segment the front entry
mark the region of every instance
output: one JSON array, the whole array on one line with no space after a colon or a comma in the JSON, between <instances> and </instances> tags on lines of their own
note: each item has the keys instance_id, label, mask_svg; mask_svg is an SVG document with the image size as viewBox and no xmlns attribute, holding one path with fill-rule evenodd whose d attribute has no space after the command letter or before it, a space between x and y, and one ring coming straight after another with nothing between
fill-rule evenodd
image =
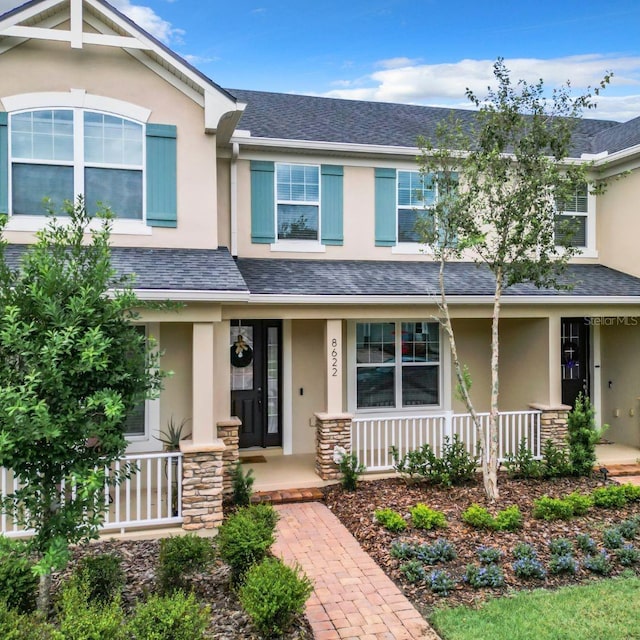
<instances>
[{"instance_id":1,"label":"front entry","mask_svg":"<svg viewBox=\"0 0 640 640\"><path fill-rule=\"evenodd\" d=\"M231 322L230 341L231 376L231 412L241 420L242 424L239 439L239 448L282 446L281 423L281 345L282 323L277 320L243 320Z\"/></svg>"},{"instance_id":2,"label":"front entry","mask_svg":"<svg viewBox=\"0 0 640 640\"><path fill-rule=\"evenodd\" d=\"M589 354L590 347L589 340L589 326L585 318L561 318L561 355L562 377L562 403L573 407L578 394L582 392L585 396L590 397Z\"/></svg>"}]
</instances>

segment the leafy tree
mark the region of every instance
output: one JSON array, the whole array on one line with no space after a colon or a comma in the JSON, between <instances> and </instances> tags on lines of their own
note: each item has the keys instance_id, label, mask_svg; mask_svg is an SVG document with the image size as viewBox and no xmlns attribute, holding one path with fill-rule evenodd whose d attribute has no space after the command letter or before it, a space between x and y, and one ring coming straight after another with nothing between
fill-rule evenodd
<instances>
[{"instance_id":1,"label":"leafy tree","mask_svg":"<svg viewBox=\"0 0 640 640\"><path fill-rule=\"evenodd\" d=\"M497 500L499 376L499 321L502 295L506 287L526 282L541 287L567 287L559 279L568 261L576 253L570 242L574 230L571 221L559 223L557 203L571 200L581 185L588 184L593 193L604 188L589 178L589 164L566 162L571 150L573 132L584 110L594 108L593 98L608 84L611 76L607 75L597 88L577 97L571 95L569 82L546 97L542 80L533 85L521 80L514 86L503 60L498 58L493 69L497 86L482 100L467 88L467 97L478 110L471 121L462 122L453 115L441 123L433 140L420 140L421 152L419 164L424 183L437 191L438 201L428 214L420 217L416 226L422 241L431 246L436 259L440 261L439 273L441 322L450 341L459 393L474 421L480 445L485 492L491 501ZM458 355L445 289L445 273L448 260L470 259L485 265L493 275L495 284L491 336L491 395L488 433L483 429L470 397L470 378Z\"/></svg>"},{"instance_id":2,"label":"leafy tree","mask_svg":"<svg viewBox=\"0 0 640 640\"><path fill-rule=\"evenodd\" d=\"M130 280L117 278L110 259L110 215L108 210L95 231L91 228L82 197L64 206L65 222L52 218L44 230L36 234L36 242L23 252L18 269L9 265L6 241L0 242L0 466L12 469L19 482L19 488L1 500L1 510L35 532L29 546L39 559L36 568L40 578L38 609L45 616L48 612L51 571L66 564L69 545L97 536L108 498L107 491L119 483L130 470L107 474L105 469L124 454L126 443L124 431L125 418L138 402L159 392L162 374L157 367L159 355L132 323L140 304L130 287Z\"/></svg>"}]
</instances>

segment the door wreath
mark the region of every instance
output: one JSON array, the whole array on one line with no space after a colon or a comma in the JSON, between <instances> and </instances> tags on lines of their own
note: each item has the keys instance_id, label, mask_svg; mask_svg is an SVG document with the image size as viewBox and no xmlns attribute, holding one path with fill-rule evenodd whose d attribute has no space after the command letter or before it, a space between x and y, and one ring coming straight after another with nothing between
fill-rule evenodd
<instances>
[{"instance_id":1,"label":"door wreath","mask_svg":"<svg viewBox=\"0 0 640 640\"><path fill-rule=\"evenodd\" d=\"M242 368L250 365L253 359L253 350L246 342L243 335L239 334L237 337L235 342L230 346L230 358L232 366L239 368Z\"/></svg>"},{"instance_id":2,"label":"door wreath","mask_svg":"<svg viewBox=\"0 0 640 640\"><path fill-rule=\"evenodd\" d=\"M562 343L562 364L567 367L574 367L578 365L578 361L580 357L580 352L579 345L576 341L568 340Z\"/></svg>"}]
</instances>

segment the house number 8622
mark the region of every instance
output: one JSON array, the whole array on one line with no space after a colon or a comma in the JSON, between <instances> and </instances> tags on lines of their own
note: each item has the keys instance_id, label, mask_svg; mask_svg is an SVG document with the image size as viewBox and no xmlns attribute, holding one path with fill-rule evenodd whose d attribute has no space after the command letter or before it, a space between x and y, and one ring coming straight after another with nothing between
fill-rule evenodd
<instances>
[{"instance_id":1,"label":"house number 8622","mask_svg":"<svg viewBox=\"0 0 640 640\"><path fill-rule=\"evenodd\" d=\"M331 340L330 364L331 374L332 377L338 377L338 352L337 350L338 342L335 338Z\"/></svg>"}]
</instances>

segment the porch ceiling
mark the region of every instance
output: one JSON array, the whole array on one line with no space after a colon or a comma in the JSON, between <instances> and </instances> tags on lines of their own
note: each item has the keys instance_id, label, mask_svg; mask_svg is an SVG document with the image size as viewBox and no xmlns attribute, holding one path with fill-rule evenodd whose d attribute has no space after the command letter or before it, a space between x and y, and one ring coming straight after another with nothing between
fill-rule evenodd
<instances>
[{"instance_id":1,"label":"porch ceiling","mask_svg":"<svg viewBox=\"0 0 640 640\"><path fill-rule=\"evenodd\" d=\"M439 292L438 277L439 263L423 261L363 261L258 259L238 258L237 265L252 294L263 295L336 296L416 296L435 295ZM573 285L572 289L537 288L532 284L523 284L507 288L503 294L508 297L527 296L569 296L578 299L582 297L637 297L640 303L640 279L601 265L583 264L571 264L561 280L562 284ZM485 266L467 262L456 262L448 264L445 273L446 294L454 296L492 296L494 292L493 274Z\"/></svg>"}]
</instances>

